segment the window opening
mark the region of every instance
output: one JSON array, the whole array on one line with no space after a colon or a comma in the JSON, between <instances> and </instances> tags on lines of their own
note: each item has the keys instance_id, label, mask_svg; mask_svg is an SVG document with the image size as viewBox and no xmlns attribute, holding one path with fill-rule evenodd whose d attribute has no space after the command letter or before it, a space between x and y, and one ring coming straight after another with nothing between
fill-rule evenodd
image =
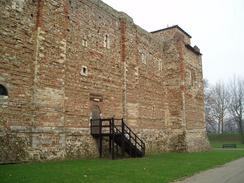
<instances>
[{"instance_id":1,"label":"window opening","mask_svg":"<svg viewBox=\"0 0 244 183\"><path fill-rule=\"evenodd\" d=\"M4 88L4 86L0 84L0 96L8 96L8 92L6 88L5 86Z\"/></svg>"}]
</instances>

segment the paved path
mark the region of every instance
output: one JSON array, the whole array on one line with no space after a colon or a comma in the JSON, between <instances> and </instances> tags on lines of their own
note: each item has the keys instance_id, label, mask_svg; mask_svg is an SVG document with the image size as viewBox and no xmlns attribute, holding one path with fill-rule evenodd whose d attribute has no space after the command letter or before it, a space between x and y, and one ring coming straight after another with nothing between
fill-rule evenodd
<instances>
[{"instance_id":1,"label":"paved path","mask_svg":"<svg viewBox=\"0 0 244 183\"><path fill-rule=\"evenodd\" d=\"M241 159L233 161L224 165L220 167L205 171L202 172L191 177L185 179L181 181L173 182L176 183L244 183L244 158L241 158Z\"/></svg>"}]
</instances>

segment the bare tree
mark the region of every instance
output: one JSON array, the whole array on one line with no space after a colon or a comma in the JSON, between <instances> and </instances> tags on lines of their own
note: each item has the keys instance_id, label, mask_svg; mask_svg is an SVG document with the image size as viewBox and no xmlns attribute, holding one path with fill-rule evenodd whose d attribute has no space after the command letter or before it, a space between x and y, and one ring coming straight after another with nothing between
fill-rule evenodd
<instances>
[{"instance_id":1,"label":"bare tree","mask_svg":"<svg viewBox=\"0 0 244 183\"><path fill-rule=\"evenodd\" d=\"M212 114L212 92L209 84L207 80L204 80L204 86L205 102L205 112L206 128L208 133L216 133L217 131L217 127L218 125Z\"/></svg>"},{"instance_id":2,"label":"bare tree","mask_svg":"<svg viewBox=\"0 0 244 183\"><path fill-rule=\"evenodd\" d=\"M225 132L232 133L238 133L239 131L238 125L237 124L233 119L233 117L228 114L228 115L225 120L225 124L224 129L225 127Z\"/></svg>"},{"instance_id":3,"label":"bare tree","mask_svg":"<svg viewBox=\"0 0 244 183\"><path fill-rule=\"evenodd\" d=\"M209 111L211 118L211 120L214 120L218 125L218 133L223 133L224 131L224 123L226 115L227 115L229 103L229 94L227 91L226 87L223 82L218 82L212 87L210 91L210 95L208 100L210 107L210 111Z\"/></svg>"},{"instance_id":4,"label":"bare tree","mask_svg":"<svg viewBox=\"0 0 244 183\"><path fill-rule=\"evenodd\" d=\"M229 87L230 99L229 111L231 115L238 125L242 143L244 143L244 122L243 116L244 112L244 80L239 78L234 77L232 81L229 83Z\"/></svg>"}]
</instances>

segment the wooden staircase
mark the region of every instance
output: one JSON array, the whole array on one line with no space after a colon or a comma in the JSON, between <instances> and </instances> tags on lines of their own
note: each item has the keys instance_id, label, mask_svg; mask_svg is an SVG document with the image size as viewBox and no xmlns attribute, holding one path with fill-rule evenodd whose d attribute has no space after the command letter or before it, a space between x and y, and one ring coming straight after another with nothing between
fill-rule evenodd
<instances>
[{"instance_id":1,"label":"wooden staircase","mask_svg":"<svg viewBox=\"0 0 244 183\"><path fill-rule=\"evenodd\" d=\"M123 119L124 118L120 119L108 118L110 119L91 119L90 121L91 135L98 140L99 154L100 158L103 157L103 143L104 145L103 140L108 136L108 140L109 144L108 143L109 152L111 159L114 159L120 157L125 157L126 155L132 157L143 157L145 154L145 143L126 125Z\"/></svg>"}]
</instances>

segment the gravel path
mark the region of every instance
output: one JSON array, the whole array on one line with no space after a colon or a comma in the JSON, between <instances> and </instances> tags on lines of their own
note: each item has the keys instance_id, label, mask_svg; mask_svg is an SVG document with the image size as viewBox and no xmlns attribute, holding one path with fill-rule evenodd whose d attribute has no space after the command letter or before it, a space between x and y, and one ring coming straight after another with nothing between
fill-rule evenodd
<instances>
[{"instance_id":1,"label":"gravel path","mask_svg":"<svg viewBox=\"0 0 244 183\"><path fill-rule=\"evenodd\" d=\"M242 158L228 163L220 167L219 167L205 171L202 172L191 177L189 177L181 181L177 181L173 183L244 183L244 158Z\"/></svg>"}]
</instances>

